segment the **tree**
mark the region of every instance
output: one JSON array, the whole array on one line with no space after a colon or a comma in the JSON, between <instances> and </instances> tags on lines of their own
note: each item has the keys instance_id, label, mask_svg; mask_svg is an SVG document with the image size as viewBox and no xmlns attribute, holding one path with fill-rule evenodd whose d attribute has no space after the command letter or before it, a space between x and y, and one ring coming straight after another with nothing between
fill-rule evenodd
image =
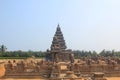
<instances>
[{"instance_id":1,"label":"tree","mask_svg":"<svg viewBox=\"0 0 120 80\"><path fill-rule=\"evenodd\" d=\"M5 53L7 48L5 47L7 46L1 45L0 47L0 51L2 54Z\"/></svg>"}]
</instances>

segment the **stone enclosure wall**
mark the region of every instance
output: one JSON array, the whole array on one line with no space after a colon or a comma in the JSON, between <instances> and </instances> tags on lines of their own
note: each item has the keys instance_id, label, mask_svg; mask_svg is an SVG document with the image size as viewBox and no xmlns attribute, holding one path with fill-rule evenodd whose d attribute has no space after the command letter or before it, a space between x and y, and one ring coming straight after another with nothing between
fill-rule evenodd
<instances>
[{"instance_id":1,"label":"stone enclosure wall","mask_svg":"<svg viewBox=\"0 0 120 80\"><path fill-rule=\"evenodd\" d=\"M27 76L27 75L31 76L35 76L50 77L51 74L55 74L59 75L60 74L64 74L68 71L73 71L75 75L91 75L95 72L101 72L105 73L105 76L112 77L112 76L119 77L120 77L120 64L87 64L83 62L77 62L73 63L67 62L60 62L58 63L47 61L42 60L38 61L31 59L29 60L24 60L16 62L15 60L9 61L7 61L9 62L5 64L5 70L6 68L5 75L6 76Z\"/></svg>"}]
</instances>

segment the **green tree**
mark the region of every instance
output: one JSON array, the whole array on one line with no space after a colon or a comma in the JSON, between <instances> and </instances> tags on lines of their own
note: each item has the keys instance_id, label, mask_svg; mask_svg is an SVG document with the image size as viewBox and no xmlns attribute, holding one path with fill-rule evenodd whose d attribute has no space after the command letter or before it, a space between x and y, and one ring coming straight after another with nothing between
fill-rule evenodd
<instances>
[{"instance_id":1,"label":"green tree","mask_svg":"<svg viewBox=\"0 0 120 80\"><path fill-rule=\"evenodd\" d=\"M2 45L0 47L0 51L2 54L6 52L7 49L6 46Z\"/></svg>"}]
</instances>

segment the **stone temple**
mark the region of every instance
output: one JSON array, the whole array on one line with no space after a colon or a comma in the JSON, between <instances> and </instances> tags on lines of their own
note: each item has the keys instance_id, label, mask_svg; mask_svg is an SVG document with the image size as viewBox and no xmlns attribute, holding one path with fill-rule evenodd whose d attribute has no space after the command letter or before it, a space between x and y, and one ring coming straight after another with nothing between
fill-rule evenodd
<instances>
[{"instance_id":1,"label":"stone temple","mask_svg":"<svg viewBox=\"0 0 120 80\"><path fill-rule=\"evenodd\" d=\"M37 78L41 80L107 80L106 76L107 77L120 77L120 58L112 57L104 57L100 56L94 57L83 57L78 59L74 59L74 56L72 50L68 49L67 49L65 41L60 27L58 23L58 25L50 48L50 50L47 50L45 59L37 59L34 57L26 59L14 60L7 60L1 63L0 61L0 79L11 78L15 79L16 80L16 78L24 79L25 78L29 79L31 78L34 80Z\"/></svg>"},{"instance_id":2,"label":"stone temple","mask_svg":"<svg viewBox=\"0 0 120 80\"><path fill-rule=\"evenodd\" d=\"M67 46L66 48L66 45L63 35L61 31L61 29L59 25L60 24L58 24L55 34L53 38L53 40L51 46L51 50L49 50L51 51L47 50L47 58L46 56L47 60L49 60L55 62L62 62L71 61L73 64L74 60L74 56L71 50L70 49L66 50Z\"/></svg>"}]
</instances>

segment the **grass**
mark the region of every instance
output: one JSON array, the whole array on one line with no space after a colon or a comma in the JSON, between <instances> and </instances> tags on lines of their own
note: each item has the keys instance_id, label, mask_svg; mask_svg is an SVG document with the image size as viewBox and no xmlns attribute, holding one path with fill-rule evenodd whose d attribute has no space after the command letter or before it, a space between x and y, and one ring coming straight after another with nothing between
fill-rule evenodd
<instances>
[{"instance_id":1,"label":"grass","mask_svg":"<svg viewBox=\"0 0 120 80\"><path fill-rule=\"evenodd\" d=\"M0 59L25 59L30 57L0 57ZM40 59L44 57L36 57L37 59L41 58Z\"/></svg>"},{"instance_id":2,"label":"grass","mask_svg":"<svg viewBox=\"0 0 120 80\"><path fill-rule=\"evenodd\" d=\"M0 59L26 59L28 57L0 57Z\"/></svg>"}]
</instances>

